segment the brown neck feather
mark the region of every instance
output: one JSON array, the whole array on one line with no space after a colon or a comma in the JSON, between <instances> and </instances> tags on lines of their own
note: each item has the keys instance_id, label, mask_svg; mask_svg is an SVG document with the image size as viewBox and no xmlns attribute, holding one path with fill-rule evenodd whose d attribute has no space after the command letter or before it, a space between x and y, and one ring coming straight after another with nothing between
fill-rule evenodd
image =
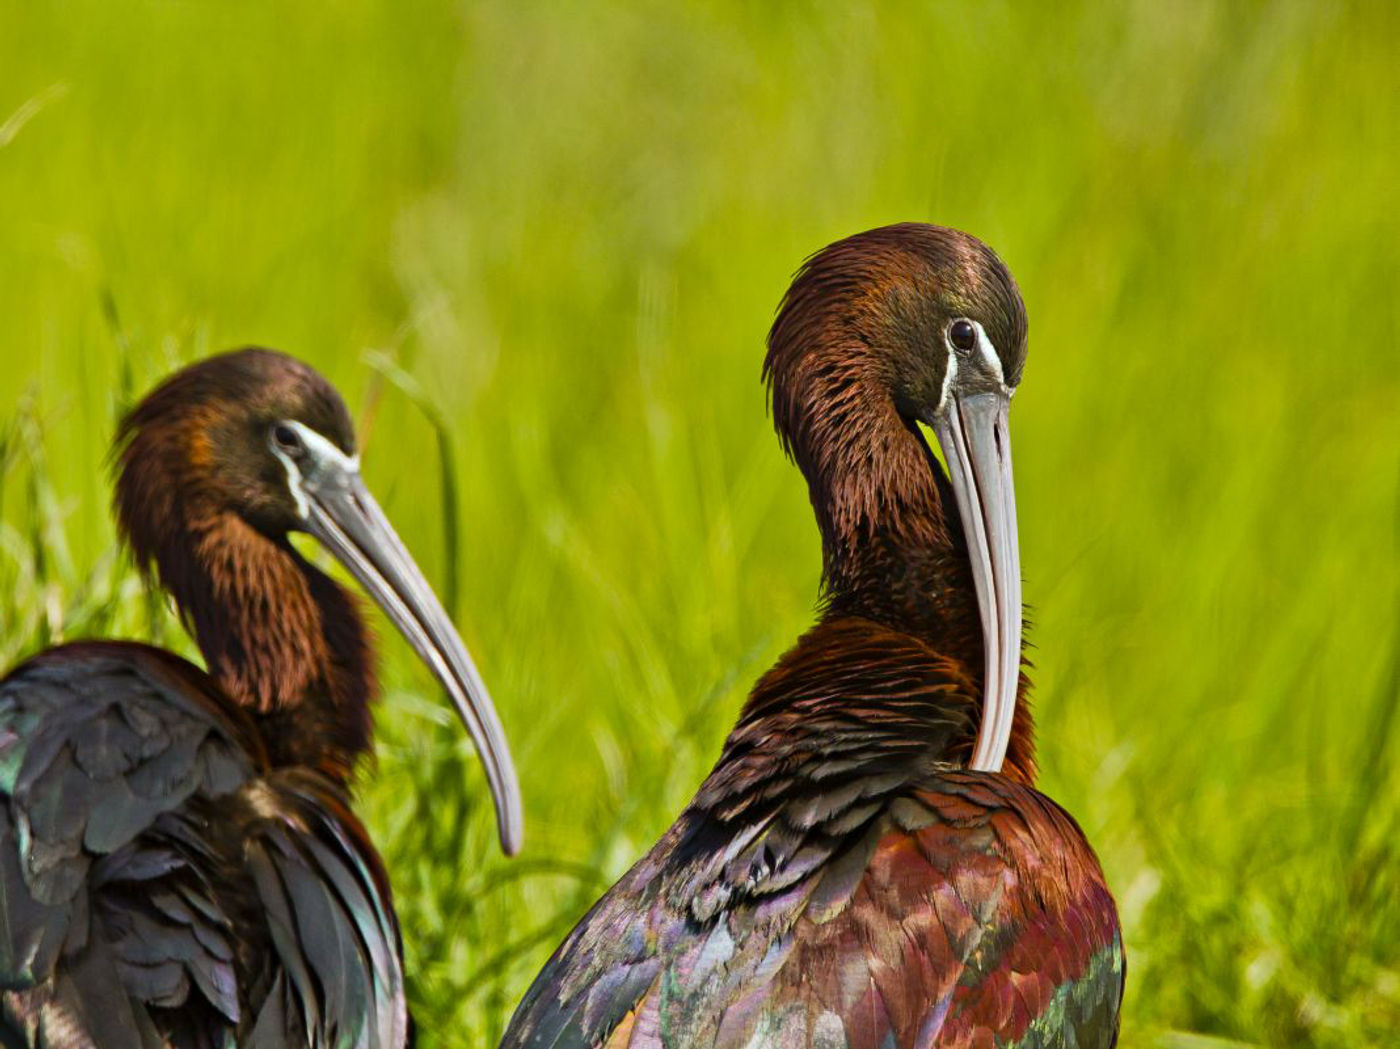
<instances>
[{"instance_id":1,"label":"brown neck feather","mask_svg":"<svg viewBox=\"0 0 1400 1049\"><path fill-rule=\"evenodd\" d=\"M370 704L377 693L371 640L353 597L299 555L278 525L288 517L268 493L284 481L280 469L260 461L265 417L290 417L306 410L323 419L328 432L349 433L349 419L336 393L304 365L269 351L247 350L215 357L177 373L141 401L121 422L116 438L114 509L119 528L141 569L171 594L203 653L209 671L232 701L249 711L262 728L270 758L275 764L316 766L339 778L347 777L371 740ZM282 403L298 405L286 411L271 406Z\"/></svg>"},{"instance_id":2,"label":"brown neck feather","mask_svg":"<svg viewBox=\"0 0 1400 1049\"><path fill-rule=\"evenodd\" d=\"M977 663L981 657L980 623L969 563L950 490L916 427L902 417L869 355L845 354L843 367L809 367L795 378L803 389L796 397L775 383L774 404L798 402L801 419L787 427L778 415L789 450L805 476L822 538L824 603L828 614L862 615L922 638L950 657Z\"/></svg>"},{"instance_id":3,"label":"brown neck feather","mask_svg":"<svg viewBox=\"0 0 1400 1049\"><path fill-rule=\"evenodd\" d=\"M370 705L377 692L371 639L353 596L305 560L285 539L269 539L233 513L224 511L189 516L186 542L166 542L153 556L161 580L170 592L201 649L210 672L232 699L251 710L263 725L274 764L316 766L339 779L348 778L358 757L369 748L371 731Z\"/></svg>"}]
</instances>

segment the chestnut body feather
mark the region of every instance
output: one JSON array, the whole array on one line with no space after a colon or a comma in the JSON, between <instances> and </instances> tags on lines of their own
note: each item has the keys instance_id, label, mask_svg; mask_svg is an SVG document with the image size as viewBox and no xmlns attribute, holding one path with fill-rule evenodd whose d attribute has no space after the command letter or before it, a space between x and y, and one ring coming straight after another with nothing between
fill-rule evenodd
<instances>
[{"instance_id":1,"label":"chestnut body feather","mask_svg":"<svg viewBox=\"0 0 1400 1049\"><path fill-rule=\"evenodd\" d=\"M1073 819L1036 789L1032 726L1023 701L1015 709L1000 773L967 769L983 714L984 642L969 550L950 486L917 428L925 407L942 409L957 368L941 334L970 317L1001 357L984 366L1010 388L1020 379L1026 324L1014 282L991 252L970 237L936 227L905 225L859 234L816 255L798 276L773 327L766 369L779 436L806 476L823 541L824 589L820 621L756 686L714 769L670 831L589 912L554 955L521 1002L503 1041L508 1047L954 1047L1029 1046L1107 1049L1115 1043L1124 967L1116 910L1095 857Z\"/></svg>"}]
</instances>

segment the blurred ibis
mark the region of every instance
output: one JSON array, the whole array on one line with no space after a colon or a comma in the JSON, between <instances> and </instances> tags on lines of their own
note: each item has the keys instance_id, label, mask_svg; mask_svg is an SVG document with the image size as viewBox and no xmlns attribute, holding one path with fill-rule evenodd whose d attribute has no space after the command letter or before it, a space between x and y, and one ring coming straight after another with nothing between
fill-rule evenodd
<instances>
[{"instance_id":1,"label":"blurred ibis","mask_svg":"<svg viewBox=\"0 0 1400 1049\"><path fill-rule=\"evenodd\" d=\"M355 770L371 747L371 704L376 695L375 658L356 598L302 557L287 536L299 530L317 538L355 577L441 681L479 750L495 801L502 848L512 854L521 842L520 797L505 739L482 681L442 607L363 482L349 413L335 390L311 368L280 353L249 348L199 362L168 379L124 418L117 441L115 510L121 532L142 569L168 591L204 656L207 670L154 647L126 641L82 641L49 649L10 672L0 684L0 1040L4 1046L389 1049L409 1039L399 933L385 872L346 794Z\"/></svg>"},{"instance_id":2,"label":"blurred ibis","mask_svg":"<svg viewBox=\"0 0 1400 1049\"><path fill-rule=\"evenodd\" d=\"M823 597L818 622L756 685L710 776L665 836L583 917L530 987L507 1030L507 1047L846 1047L852 1049L955 1047L1110 1047L1115 1043L1125 966L1116 909L1094 854L1072 817L1036 789L1032 726L1021 696L1021 585L1007 417L1026 356L1027 322L1017 285L996 255L978 240L952 229L908 223L869 231L831 245L808 260L789 290L770 333L765 369L778 436L808 482L824 549ZM936 459L922 427L931 429L947 468Z\"/></svg>"}]
</instances>

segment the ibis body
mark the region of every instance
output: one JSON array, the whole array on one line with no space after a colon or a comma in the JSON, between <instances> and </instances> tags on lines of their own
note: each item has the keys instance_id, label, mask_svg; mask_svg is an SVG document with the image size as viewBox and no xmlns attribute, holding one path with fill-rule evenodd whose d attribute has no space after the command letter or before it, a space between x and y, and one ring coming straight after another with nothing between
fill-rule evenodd
<instances>
[{"instance_id":1,"label":"ibis body","mask_svg":"<svg viewBox=\"0 0 1400 1049\"><path fill-rule=\"evenodd\" d=\"M513 769L490 701L455 630L361 480L350 417L336 391L310 367L273 351L250 349L214 357L174 374L126 416L118 436L115 507L120 528L139 565L169 592L202 651L207 670L152 646L126 641L83 641L49 649L11 671L0 684L0 1039L5 1046L199 1049L311 1047L397 1049L410 1039L399 934L385 871L349 801L350 777L371 746L370 705L376 694L373 652L355 597L301 556L287 533L308 530L347 566L440 678L478 744L497 801L502 840L509 852L519 844L519 802Z\"/></svg>"},{"instance_id":2,"label":"ibis body","mask_svg":"<svg viewBox=\"0 0 1400 1049\"><path fill-rule=\"evenodd\" d=\"M540 973L513 1017L503 1045L525 1047L968 1049L993 1047L1107 1049L1115 1043L1125 964L1115 906L1092 850L1072 818L1036 788L1031 720L1021 699L1021 597L1006 412L1025 360L1026 319L1018 288L1001 262L981 241L946 228L908 224L873 230L831 245L808 260L787 294L771 332L765 367L777 433L806 476L823 541L823 599L819 621L756 685L712 772L666 834L583 918ZM944 471L922 431L931 427L948 465Z\"/></svg>"}]
</instances>

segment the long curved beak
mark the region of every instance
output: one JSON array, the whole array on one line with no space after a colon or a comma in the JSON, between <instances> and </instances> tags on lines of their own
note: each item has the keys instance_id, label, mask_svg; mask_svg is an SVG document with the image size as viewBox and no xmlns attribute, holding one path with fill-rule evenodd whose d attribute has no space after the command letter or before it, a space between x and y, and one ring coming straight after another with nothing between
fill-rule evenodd
<instances>
[{"instance_id":1,"label":"long curved beak","mask_svg":"<svg viewBox=\"0 0 1400 1049\"><path fill-rule=\"evenodd\" d=\"M325 545L343 564L376 601L445 688L474 743L484 767L496 809L499 840L506 855L515 855L522 845L522 806L517 777L500 722L479 671L427 581L360 477L357 460L338 454L317 454L297 486L303 498L307 530Z\"/></svg>"},{"instance_id":2,"label":"long curved beak","mask_svg":"<svg viewBox=\"0 0 1400 1049\"><path fill-rule=\"evenodd\" d=\"M985 668L982 722L970 766L974 770L1000 772L1009 744L1019 685L1022 625L1021 574L1008 422L1009 394L1003 390L951 397L933 426L949 469L970 558L983 631Z\"/></svg>"}]
</instances>

